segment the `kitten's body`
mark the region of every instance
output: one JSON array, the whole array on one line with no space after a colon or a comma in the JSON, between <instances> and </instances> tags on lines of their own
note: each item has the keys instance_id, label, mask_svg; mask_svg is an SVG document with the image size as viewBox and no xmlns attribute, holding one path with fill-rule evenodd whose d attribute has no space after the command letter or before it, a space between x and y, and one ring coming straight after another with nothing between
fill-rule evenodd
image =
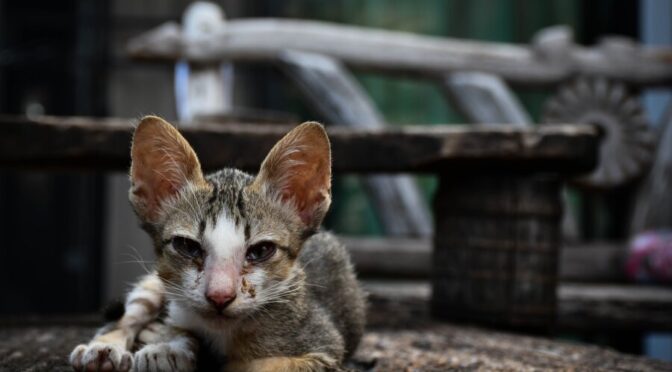
<instances>
[{"instance_id":1,"label":"kitten's body","mask_svg":"<svg viewBox=\"0 0 672 372\"><path fill-rule=\"evenodd\" d=\"M225 368L232 371L305 371L338 369L345 358L354 352L363 331L365 310L363 293L358 285L346 249L330 234L316 232L329 204L330 158L326 134L317 124L303 124L286 137L270 152L257 178L230 168L203 177L196 157L179 133L157 118L145 118L134 137L131 200L155 246L158 260L155 272L145 277L127 297L125 314L119 322L99 334L90 344L77 346L70 357L75 369L128 370L131 364L138 370L193 370L198 346L195 336L216 355L226 359Z\"/></svg>"}]
</instances>

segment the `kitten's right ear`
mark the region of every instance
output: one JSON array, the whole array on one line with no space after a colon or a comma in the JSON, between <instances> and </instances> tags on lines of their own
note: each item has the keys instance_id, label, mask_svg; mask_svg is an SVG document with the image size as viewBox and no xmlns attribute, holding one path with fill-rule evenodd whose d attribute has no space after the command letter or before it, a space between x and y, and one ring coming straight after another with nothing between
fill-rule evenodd
<instances>
[{"instance_id":1,"label":"kitten's right ear","mask_svg":"<svg viewBox=\"0 0 672 372\"><path fill-rule=\"evenodd\" d=\"M131 152L132 161L130 174L131 186L129 193L129 198L136 212L143 221L152 223L156 221L160 214L162 205L165 201L174 196L185 186L189 183L196 185L206 185L198 158L186 139L170 124L157 116L146 116L141 120L134 133Z\"/></svg>"},{"instance_id":2,"label":"kitten's right ear","mask_svg":"<svg viewBox=\"0 0 672 372\"><path fill-rule=\"evenodd\" d=\"M262 164L260 170L251 187L264 192L272 198L277 198L293 207L308 230L317 230L331 203L331 156L330 143L326 132L322 125L314 122L306 122L296 127L288 133L272 148Z\"/></svg>"}]
</instances>

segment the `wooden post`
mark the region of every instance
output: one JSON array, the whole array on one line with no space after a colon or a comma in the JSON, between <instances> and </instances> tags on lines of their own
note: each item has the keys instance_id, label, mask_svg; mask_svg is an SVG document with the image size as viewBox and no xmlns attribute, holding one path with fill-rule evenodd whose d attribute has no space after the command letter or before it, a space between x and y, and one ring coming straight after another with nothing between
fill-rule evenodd
<instances>
[{"instance_id":1,"label":"wooden post","mask_svg":"<svg viewBox=\"0 0 672 372\"><path fill-rule=\"evenodd\" d=\"M190 127L200 117L222 114L231 111L233 104L233 66L230 62L220 61L202 64L192 64L185 60L181 60L176 63L175 70L175 92L178 118ZM184 13L182 33L185 39L194 42L201 40L217 32L225 26L225 14L218 5L206 2L195 2L190 5Z\"/></svg>"},{"instance_id":2,"label":"wooden post","mask_svg":"<svg viewBox=\"0 0 672 372\"><path fill-rule=\"evenodd\" d=\"M530 329L545 329L553 323L555 318L561 211L562 207L560 195L561 184L557 176L518 174L508 172L472 172L462 174L442 174L434 205L436 231L434 241L432 283L433 287L432 310L436 317L455 320L470 321L483 324Z\"/></svg>"},{"instance_id":3,"label":"wooden post","mask_svg":"<svg viewBox=\"0 0 672 372\"><path fill-rule=\"evenodd\" d=\"M672 195L670 191L672 184L672 133L672 102L669 102L658 127L658 147L655 159L651 170L646 177L638 192L630 229L630 234L636 234L649 229L672 229Z\"/></svg>"}]
</instances>

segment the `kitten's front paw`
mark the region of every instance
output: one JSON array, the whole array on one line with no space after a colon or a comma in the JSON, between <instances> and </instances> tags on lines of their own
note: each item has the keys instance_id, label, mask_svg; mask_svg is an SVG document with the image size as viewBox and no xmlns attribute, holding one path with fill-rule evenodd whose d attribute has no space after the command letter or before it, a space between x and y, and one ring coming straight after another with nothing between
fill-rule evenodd
<instances>
[{"instance_id":1,"label":"kitten's front paw","mask_svg":"<svg viewBox=\"0 0 672 372\"><path fill-rule=\"evenodd\" d=\"M77 346L70 355L70 363L76 371L90 371L113 372L127 372L132 368L133 364L132 355L122 347L115 345L94 342L89 344L82 344Z\"/></svg>"},{"instance_id":2,"label":"kitten's front paw","mask_svg":"<svg viewBox=\"0 0 672 372\"><path fill-rule=\"evenodd\" d=\"M139 372L152 371L160 371L187 372L194 371L196 367L196 357L192 351L180 348L168 343L148 344L135 353L134 359L135 371Z\"/></svg>"}]
</instances>

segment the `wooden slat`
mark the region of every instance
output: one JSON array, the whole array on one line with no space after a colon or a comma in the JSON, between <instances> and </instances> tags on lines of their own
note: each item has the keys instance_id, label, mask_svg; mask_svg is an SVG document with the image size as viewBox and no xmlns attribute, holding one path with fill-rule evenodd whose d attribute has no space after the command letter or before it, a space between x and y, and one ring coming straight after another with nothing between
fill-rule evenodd
<instances>
[{"instance_id":1,"label":"wooden slat","mask_svg":"<svg viewBox=\"0 0 672 372\"><path fill-rule=\"evenodd\" d=\"M592 329L609 331L614 330L672 330L672 288L636 285L595 285L567 283L558 287L559 309L559 325L564 329Z\"/></svg>"},{"instance_id":2,"label":"wooden slat","mask_svg":"<svg viewBox=\"0 0 672 372\"><path fill-rule=\"evenodd\" d=\"M322 54L336 58L353 67L379 71L433 77L456 71L478 71L497 75L513 84L526 85L556 84L577 75L597 75L624 81L631 84L655 85L668 84L672 81L671 49L642 48L633 41L611 38L593 49L573 45L571 31L564 29L553 29L540 33L531 47L513 44L472 41L425 36L409 33L341 25L323 22L275 19L231 20L221 29L204 38L184 38L180 25L168 23L132 39L128 47L130 55L137 58L166 60L172 62L182 59L205 63L224 60L275 61L285 51L290 50Z\"/></svg>"},{"instance_id":3,"label":"wooden slat","mask_svg":"<svg viewBox=\"0 0 672 372\"><path fill-rule=\"evenodd\" d=\"M481 126L416 126L393 129L356 130L343 128L329 128L333 154L333 167L336 172L431 172L463 170L513 170L575 173L590 170L596 162L597 135L594 129L570 125L544 126L527 129L493 125ZM68 168L96 170L126 170L129 164L129 150L133 120L50 117L29 118L0 115L0 165L24 168ZM196 150L205 168L210 170L225 167L256 170L268 150L290 128L282 126L237 125L231 124L225 126L206 124L197 128L184 128L183 133Z\"/></svg>"},{"instance_id":4,"label":"wooden slat","mask_svg":"<svg viewBox=\"0 0 672 372\"><path fill-rule=\"evenodd\" d=\"M590 284L560 283L558 291L557 331L668 331L672 330L672 288L636 285ZM364 287L370 294L373 305L382 304L381 310L393 303L399 308L394 311L401 313L427 316L428 303L431 296L431 287L428 281L378 281L364 280Z\"/></svg>"},{"instance_id":5,"label":"wooden slat","mask_svg":"<svg viewBox=\"0 0 672 372\"><path fill-rule=\"evenodd\" d=\"M559 275L562 280L571 281L612 283L626 281L625 273L626 245L622 243L594 242L594 243L575 244L564 246L560 253L560 266Z\"/></svg>"},{"instance_id":6,"label":"wooden slat","mask_svg":"<svg viewBox=\"0 0 672 372\"><path fill-rule=\"evenodd\" d=\"M378 238L364 238L340 237L341 242L348 248L360 276L371 277L406 278L428 278L431 265L432 250L431 245L431 239Z\"/></svg>"},{"instance_id":7,"label":"wooden slat","mask_svg":"<svg viewBox=\"0 0 672 372\"><path fill-rule=\"evenodd\" d=\"M458 72L444 76L442 83L443 90L462 116L472 123L481 123L504 122L516 126L524 127L533 124L532 120L520 101L512 90L506 85L504 81L495 75L476 72Z\"/></svg>"},{"instance_id":8,"label":"wooden slat","mask_svg":"<svg viewBox=\"0 0 672 372\"><path fill-rule=\"evenodd\" d=\"M432 255L431 239L373 238L340 237L342 241L348 249L359 273L366 277L401 278L429 278L430 274ZM617 282L624 281L623 264L625 253L623 245L599 242L595 243L567 246L561 249L559 275L562 280L588 282Z\"/></svg>"},{"instance_id":9,"label":"wooden slat","mask_svg":"<svg viewBox=\"0 0 672 372\"><path fill-rule=\"evenodd\" d=\"M654 229L672 229L672 195L669 191L672 187L672 152L672 101L668 101L666 108L657 127L658 133L658 146L652 168L637 192L630 230L632 234Z\"/></svg>"}]
</instances>

